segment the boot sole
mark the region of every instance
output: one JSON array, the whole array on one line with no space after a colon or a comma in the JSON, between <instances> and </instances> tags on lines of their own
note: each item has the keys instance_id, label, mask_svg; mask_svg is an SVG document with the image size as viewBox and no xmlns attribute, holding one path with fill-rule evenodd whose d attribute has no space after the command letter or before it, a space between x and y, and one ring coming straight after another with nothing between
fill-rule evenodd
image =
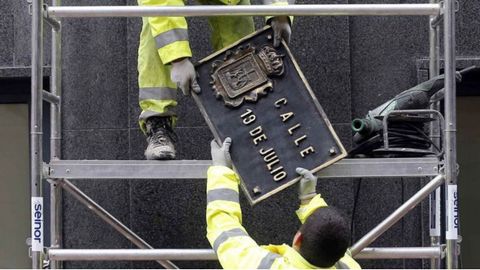
<instances>
[{"instance_id":1,"label":"boot sole","mask_svg":"<svg viewBox=\"0 0 480 270\"><path fill-rule=\"evenodd\" d=\"M175 158L175 154L171 153L162 153L162 155L158 156L146 156L146 159L149 160L174 160Z\"/></svg>"}]
</instances>

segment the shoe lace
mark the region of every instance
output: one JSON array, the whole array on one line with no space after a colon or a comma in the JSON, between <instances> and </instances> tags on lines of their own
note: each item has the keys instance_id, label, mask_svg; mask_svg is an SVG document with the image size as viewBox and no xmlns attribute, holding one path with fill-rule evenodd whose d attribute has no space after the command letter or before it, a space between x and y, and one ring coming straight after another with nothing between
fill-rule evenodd
<instances>
[{"instance_id":1,"label":"shoe lace","mask_svg":"<svg viewBox=\"0 0 480 270\"><path fill-rule=\"evenodd\" d=\"M171 141L176 142L176 137L175 139L173 138L177 136L172 136L176 134L172 132L173 133L163 132L159 131L159 132L154 133L150 138L151 143L154 145L168 145L170 139ZM167 139L166 137L167 135L169 139Z\"/></svg>"},{"instance_id":2,"label":"shoe lace","mask_svg":"<svg viewBox=\"0 0 480 270\"><path fill-rule=\"evenodd\" d=\"M152 143L159 145L164 145L168 144L168 139L164 136L166 136L173 142L177 142L178 138L172 127L171 120L167 118L158 118L153 121L149 121L147 128L147 134L150 139L154 141Z\"/></svg>"}]
</instances>

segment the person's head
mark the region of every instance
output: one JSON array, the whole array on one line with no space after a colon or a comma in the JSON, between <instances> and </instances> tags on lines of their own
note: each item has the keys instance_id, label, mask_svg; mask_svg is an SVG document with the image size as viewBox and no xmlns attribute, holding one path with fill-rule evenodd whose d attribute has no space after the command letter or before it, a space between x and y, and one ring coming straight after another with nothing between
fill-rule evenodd
<instances>
[{"instance_id":1,"label":"person's head","mask_svg":"<svg viewBox=\"0 0 480 270\"><path fill-rule=\"evenodd\" d=\"M323 207L314 211L306 220L297 233L293 241L293 248L297 250L310 264L324 268L333 266L339 259L343 257L348 247L350 232L346 221L333 207Z\"/></svg>"}]
</instances>

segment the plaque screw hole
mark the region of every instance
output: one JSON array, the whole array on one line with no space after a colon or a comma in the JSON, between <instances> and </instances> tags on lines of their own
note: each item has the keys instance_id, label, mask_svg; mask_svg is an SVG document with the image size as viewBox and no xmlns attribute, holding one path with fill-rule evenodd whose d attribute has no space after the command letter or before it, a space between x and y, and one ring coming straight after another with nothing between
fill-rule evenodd
<instances>
[{"instance_id":1,"label":"plaque screw hole","mask_svg":"<svg viewBox=\"0 0 480 270\"><path fill-rule=\"evenodd\" d=\"M253 193L256 195L260 194L261 192L261 188L259 186L255 186L253 189Z\"/></svg>"},{"instance_id":2,"label":"plaque screw hole","mask_svg":"<svg viewBox=\"0 0 480 270\"><path fill-rule=\"evenodd\" d=\"M329 154L332 156L336 154L336 150L335 147L331 147L329 150Z\"/></svg>"}]
</instances>

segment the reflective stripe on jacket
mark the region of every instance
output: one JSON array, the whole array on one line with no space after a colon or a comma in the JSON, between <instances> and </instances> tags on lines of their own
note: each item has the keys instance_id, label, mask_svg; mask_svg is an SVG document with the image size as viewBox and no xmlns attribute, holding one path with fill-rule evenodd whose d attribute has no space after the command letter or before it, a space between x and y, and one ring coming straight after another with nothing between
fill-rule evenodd
<instances>
[{"instance_id":1,"label":"reflective stripe on jacket","mask_svg":"<svg viewBox=\"0 0 480 270\"><path fill-rule=\"evenodd\" d=\"M242 216L239 201L239 191L238 189L239 179L235 172L227 167L219 166L211 166L208 171L207 192L207 207L206 211L207 231L207 238L215 251L221 264L224 269L312 269L319 268L307 262L297 251L285 244L277 245L259 246L248 234L242 224ZM327 206L324 200L318 195L307 204L302 206L297 210L297 214L301 221L303 223L310 214L316 209ZM334 266L331 269L341 268L360 269L360 266L346 253L344 257Z\"/></svg>"},{"instance_id":2,"label":"reflective stripe on jacket","mask_svg":"<svg viewBox=\"0 0 480 270\"><path fill-rule=\"evenodd\" d=\"M189 43L187 22L184 17L145 17L151 29L151 34L155 40L158 53L163 64L167 64L174 60L185 57L191 57L192 54ZM221 23L238 22L243 23L234 25L222 33L214 33L218 35L212 37L215 50L218 50L230 44L254 30L253 21L250 17L250 22L246 22L241 19L239 20L234 17L217 16L209 20L212 28L219 28L214 24ZM138 5L145 6L184 6L184 0L138 0ZM223 4L227 5L250 4L250 1L232 0L198 0L203 4ZM288 5L287 0L263 0L264 5ZM241 35L234 33L238 31Z\"/></svg>"},{"instance_id":3,"label":"reflective stripe on jacket","mask_svg":"<svg viewBox=\"0 0 480 270\"><path fill-rule=\"evenodd\" d=\"M187 23L184 17L145 17L144 20L147 20L150 27L151 34L155 40L158 53L163 64L167 64L176 59L184 57L191 57L192 55L188 39ZM138 4L142 6L183 6L184 2L181 0L138 0Z\"/></svg>"}]
</instances>

